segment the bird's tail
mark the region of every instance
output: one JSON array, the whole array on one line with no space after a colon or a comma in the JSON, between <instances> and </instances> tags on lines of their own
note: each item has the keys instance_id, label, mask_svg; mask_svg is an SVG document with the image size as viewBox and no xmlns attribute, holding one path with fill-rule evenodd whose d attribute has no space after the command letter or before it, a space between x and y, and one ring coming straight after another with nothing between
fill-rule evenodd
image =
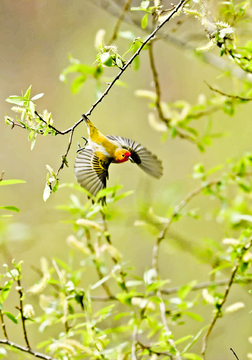
<instances>
[{"instance_id":1,"label":"bird's tail","mask_svg":"<svg viewBox=\"0 0 252 360\"><path fill-rule=\"evenodd\" d=\"M95 126L88 118L84 113L82 116L85 122L88 129L88 132L91 139L95 136L97 136L99 133L99 131Z\"/></svg>"}]
</instances>

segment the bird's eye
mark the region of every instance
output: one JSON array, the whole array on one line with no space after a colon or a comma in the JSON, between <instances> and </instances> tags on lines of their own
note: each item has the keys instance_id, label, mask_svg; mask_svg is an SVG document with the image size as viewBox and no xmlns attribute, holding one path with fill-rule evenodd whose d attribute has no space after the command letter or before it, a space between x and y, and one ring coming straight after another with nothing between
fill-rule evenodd
<instances>
[{"instance_id":1,"label":"bird's eye","mask_svg":"<svg viewBox=\"0 0 252 360\"><path fill-rule=\"evenodd\" d=\"M122 157L125 157L124 153L123 155L122 153Z\"/></svg>"}]
</instances>

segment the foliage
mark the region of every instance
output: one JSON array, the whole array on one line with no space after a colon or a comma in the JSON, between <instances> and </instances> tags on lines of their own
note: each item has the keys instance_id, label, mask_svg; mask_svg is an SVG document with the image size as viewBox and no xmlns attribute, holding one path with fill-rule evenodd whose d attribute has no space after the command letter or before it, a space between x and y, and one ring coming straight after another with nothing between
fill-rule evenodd
<instances>
[{"instance_id":1,"label":"foliage","mask_svg":"<svg viewBox=\"0 0 252 360\"><path fill-rule=\"evenodd\" d=\"M49 166L43 198L46 202L50 195L67 187L73 190L69 206L61 205L57 208L67 212L69 221L73 224L73 230L66 240L69 250L68 262L54 257L50 261L42 256L37 283L24 288L22 284L22 261L6 265L1 275L0 300L0 317L4 338L0 343L10 346L0 350L0 358L7 358L9 352L19 350L44 359L134 359L204 359L209 338L218 319L243 308L245 304L241 301L225 306L233 284L250 284L252 280L251 266L252 262L252 210L251 203L252 181L252 155L249 151L238 159L227 159L226 163L207 169L203 163L195 164L191 176L198 184L177 205L166 208L166 212L160 215L160 210L168 203L166 198L160 199L149 208L144 204L135 225L149 231L155 240L151 263L140 275L136 275L137 264L133 264L120 253L114 244L109 228L109 223L123 217L120 201L133 192L119 193L121 186L101 190L94 198L84 189L74 184L60 184L58 174L68 164L67 158L72 142L72 134L83 118L68 129L61 131L54 127L52 116L46 109L37 113L35 103L43 94L31 96L31 85L22 96L10 96L6 101L14 105L12 109L17 115L15 119L6 115L5 122L11 127L19 127L29 132L28 139L33 150L37 135L51 136L70 134L66 152L62 157L60 168L56 171ZM251 21L248 1L236 4L231 1L222 2L214 15L204 0L186 3L182 0L179 5L164 10L161 1L143 1L136 7L132 7L130 12L141 14L140 25L143 30L149 30L151 19L154 35L149 35L149 39L138 37L130 30L117 33L128 42L124 53L120 54L116 45L105 41L105 30L98 30L95 40L97 54L92 66L70 56L68 66L61 72L60 80L66 83L71 75L75 76L71 86L72 92L77 95L90 79L96 83L95 102L87 114L89 115L105 96L114 84L125 86L119 79L134 60L134 70L141 71L138 55L143 50L149 53L150 67L156 90L138 89L135 95L148 100L149 122L153 129L162 133L161 140L177 137L196 145L200 152L214 144L213 141L229 134L212 132L213 114L220 110L230 117L242 106L252 100L250 75L252 71L252 43L242 36L247 24L245 20ZM195 105L181 98L171 102L162 99L158 75L154 58L155 35L165 23L176 16L181 15L181 23L187 19L199 23L202 34L208 38L208 44L197 44L194 51L199 59L201 52L219 49L218 54L241 71L239 90L234 93L226 93L207 84L212 92L210 96L199 94ZM176 288L169 287L170 279L163 278L158 269L159 250L173 222L182 222L188 215L192 222L206 215L205 211L186 206L198 195L205 196L205 201L216 200L211 216L223 229L222 243L206 234L203 242L191 247L193 255L207 264L210 282L200 283L197 278ZM26 323L46 334L51 331L46 340L36 346L44 352L39 354L30 347ZM8 319L23 332L26 347L11 342L11 337L8 331ZM97 282L83 286L83 277L90 272L97 273ZM15 310L9 307L8 299L16 293L19 304ZM109 67L120 72L111 79L104 76ZM0 178L0 186L21 183L21 180L4 180ZM210 323L202 315L202 306L208 308L211 315ZM21 211L16 207L2 205L0 209L15 212ZM79 194L83 193L93 200L82 204ZM34 298L41 308L35 314L31 303ZM198 122L206 122L204 131L199 129ZM107 208L100 200L107 195ZM183 328L183 335L177 335L179 327ZM197 331L188 331L192 323ZM233 77L232 73L222 75Z\"/></svg>"}]
</instances>

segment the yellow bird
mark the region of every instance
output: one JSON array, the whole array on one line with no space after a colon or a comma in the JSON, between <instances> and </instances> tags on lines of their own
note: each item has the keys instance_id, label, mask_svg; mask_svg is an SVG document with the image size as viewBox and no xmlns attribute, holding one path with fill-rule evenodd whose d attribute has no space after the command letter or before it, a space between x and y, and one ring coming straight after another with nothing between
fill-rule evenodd
<instances>
[{"instance_id":1,"label":"yellow bird","mask_svg":"<svg viewBox=\"0 0 252 360\"><path fill-rule=\"evenodd\" d=\"M143 146L133 140L117 136L111 135L106 136L101 133L84 114L83 116L84 120L87 126L89 138L86 142L85 147L79 148L77 157L75 163L75 175L78 183L94 196L102 189L106 188L106 184L108 177L108 168L111 163L123 163L129 160L133 163L135 163L142 169L150 175L157 178L161 177L163 173L162 163L159 159Z\"/></svg>"}]
</instances>

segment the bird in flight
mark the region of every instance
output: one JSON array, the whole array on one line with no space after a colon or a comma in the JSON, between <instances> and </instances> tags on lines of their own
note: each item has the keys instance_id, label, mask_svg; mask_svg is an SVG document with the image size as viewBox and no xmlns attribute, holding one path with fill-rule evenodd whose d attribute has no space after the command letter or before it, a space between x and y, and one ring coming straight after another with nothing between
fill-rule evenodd
<instances>
[{"instance_id":1,"label":"bird in flight","mask_svg":"<svg viewBox=\"0 0 252 360\"><path fill-rule=\"evenodd\" d=\"M85 115L82 115L87 126L89 138L86 142L85 146L77 150L78 154L75 163L75 175L78 183L94 196L102 189L106 188L106 185L108 177L108 170L111 163L121 164L129 160L133 163L136 163L139 167L150 175L156 178L160 178L162 176L163 172L162 162L154 155L142 145L132 140L118 136L110 135L105 136L99 131Z\"/></svg>"}]
</instances>

